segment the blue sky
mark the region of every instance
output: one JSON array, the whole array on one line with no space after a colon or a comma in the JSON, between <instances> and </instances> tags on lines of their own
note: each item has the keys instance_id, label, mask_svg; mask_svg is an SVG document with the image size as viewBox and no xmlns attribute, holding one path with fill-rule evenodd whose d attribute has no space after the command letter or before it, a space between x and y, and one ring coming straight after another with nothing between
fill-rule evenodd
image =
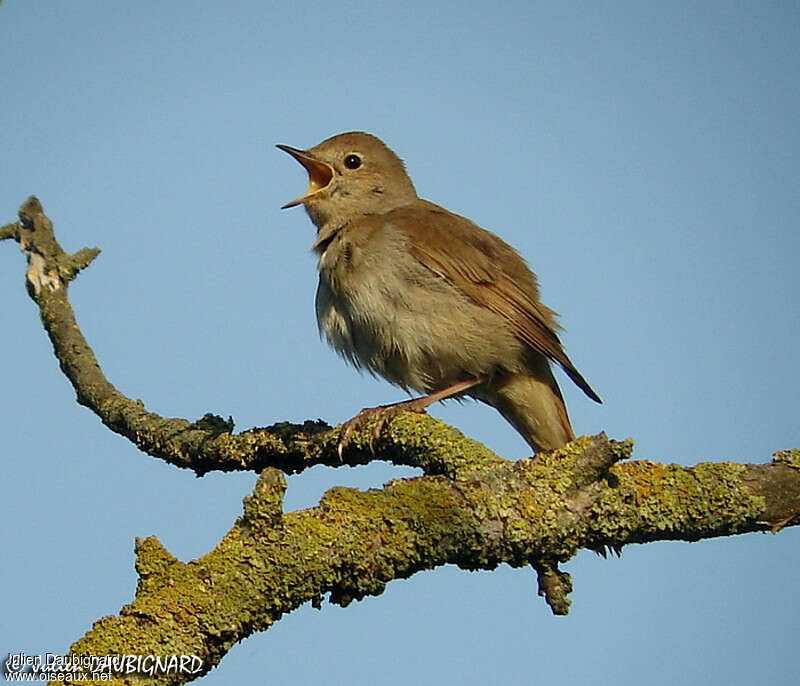
<instances>
[{"instance_id":1,"label":"blue sky","mask_svg":"<svg viewBox=\"0 0 800 686\"><path fill-rule=\"evenodd\" d=\"M352 371L318 339L314 317L313 229L302 211L277 209L306 188L302 169L273 147L276 142L306 148L341 130L367 130L383 138L405 160L420 195L474 220L516 246L540 277L544 301L562 314L566 350L605 402L599 407L559 376L576 432L635 438L637 458L691 464L705 460L766 461L778 449L800 447L800 379L797 362L800 235L799 100L800 8L793 2L402 3L144 2L7 2L0 5L0 59L4 105L0 110L0 223L10 222L29 193L39 195L66 250L98 245L104 253L69 289L79 323L113 384L161 414L196 418L208 412L234 416L238 428L319 417L338 423L365 406L402 399L396 388ZM800 627L800 532L627 547L619 560L583 553L567 565L575 585L571 615L555 619L538 596L532 570L469 573L447 567L390 584L384 594L347 607L303 608L233 649L203 683L487 684L502 683L794 684L800 665L795 643ZM0 652L61 653L102 615L115 614L134 594L133 537L154 535L184 561L210 550L232 524L256 478L253 474L210 474L201 480L141 454L77 404L23 287L24 261L13 243L0 244L2 308L0 419L6 486L2 503ZM309 507L333 484L369 488L414 471L377 464L357 469L316 469L290 480L286 509ZM432 411L509 458L527 456L526 445L490 407L452 403Z\"/></svg>"}]
</instances>

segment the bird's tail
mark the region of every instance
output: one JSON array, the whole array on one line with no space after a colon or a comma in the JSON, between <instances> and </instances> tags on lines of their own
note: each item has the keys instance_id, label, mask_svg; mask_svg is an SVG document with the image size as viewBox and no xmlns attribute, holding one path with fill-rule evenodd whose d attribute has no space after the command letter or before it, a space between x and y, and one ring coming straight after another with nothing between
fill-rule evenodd
<instances>
[{"instance_id":1,"label":"bird's tail","mask_svg":"<svg viewBox=\"0 0 800 686\"><path fill-rule=\"evenodd\" d=\"M481 389L480 399L495 407L503 416L522 436L536 452L556 450L575 438L561 393L547 361L542 359L542 364L528 374L521 373L511 374L492 381L485 387Z\"/></svg>"}]
</instances>

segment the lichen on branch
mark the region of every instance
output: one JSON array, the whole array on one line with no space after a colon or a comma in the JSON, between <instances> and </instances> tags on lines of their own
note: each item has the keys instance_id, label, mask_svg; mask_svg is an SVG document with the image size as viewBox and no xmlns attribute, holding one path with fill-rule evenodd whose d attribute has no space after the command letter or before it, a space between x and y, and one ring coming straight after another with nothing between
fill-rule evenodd
<instances>
[{"instance_id":1,"label":"lichen on branch","mask_svg":"<svg viewBox=\"0 0 800 686\"><path fill-rule=\"evenodd\" d=\"M319 605L324 599L343 606L370 595L380 595L390 581L448 563L467 569L493 569L504 563L518 568L531 564L538 574L539 589L555 614L567 614L572 581L559 567L582 548L619 550L627 543L662 540L688 540L768 529L770 525L761 519L774 496L763 489L777 475L795 492L795 513L800 495L800 471L780 462L764 465L703 464L688 468L642 461L613 465L599 482L576 487L574 465L587 453L615 453L621 445L602 436L584 437L545 458L503 462L459 480L434 475L398 480L365 492L339 486L328 491L316 507L286 514L280 506L286 482L278 470L266 469L244 503L243 514L214 550L187 564L172 557L154 537L138 541L136 566L140 579L135 599L116 617L106 617L72 647L72 651L97 654L136 652L191 654L201 656L205 671L216 665L231 646L256 631L266 630L280 617L307 602Z\"/></svg>"},{"instance_id":2,"label":"lichen on branch","mask_svg":"<svg viewBox=\"0 0 800 686\"><path fill-rule=\"evenodd\" d=\"M281 423L234 433L233 421L210 413L195 421L161 417L120 392L107 380L77 324L68 296L68 285L100 252L92 247L69 254L62 250L38 199L30 198L21 208L18 222L0 227L0 238L18 241L28 261L26 281L62 369L74 387L78 401L96 413L107 427L131 440L143 452L201 475L211 470L251 470L260 474L252 494L244 499L242 514L214 550L191 562L178 561L153 537L136 541L136 565L139 581L134 599L116 616L101 618L71 651L96 655L126 654L197 655L203 660L203 674L217 664L231 646L256 631L264 630L306 601L318 606L324 598L341 605L382 592L388 582L448 563L467 569L493 569L501 564L534 567L540 592L556 615L568 612L572 579L560 567L582 549L620 551L625 545L663 540L693 540L756 531L774 531L800 523L800 450L780 451L770 464L705 463L690 467L632 460L633 441L612 441L604 435L581 437L556 451L515 462L502 459L477 442L429 416L405 412L393 419L380 439L373 443L370 423L355 431L340 461L337 449L340 431L319 420L297 424ZM420 468L424 476L396 480L366 492L345 488L330 489L315 508L294 512L283 512L286 476L316 464L357 465L377 459ZM148 683L183 683L198 675L174 674L146 679ZM142 683L145 678L122 676L115 683Z\"/></svg>"},{"instance_id":3,"label":"lichen on branch","mask_svg":"<svg viewBox=\"0 0 800 686\"><path fill-rule=\"evenodd\" d=\"M500 459L483 446L433 418L409 414L393 424L387 436L371 445L370 423L354 434L341 460L336 449L340 431L319 420L295 424L283 422L234 434L232 422L209 412L199 420L163 417L147 410L141 401L128 398L106 378L91 348L81 332L68 299L68 283L100 253L96 248L85 248L71 255L63 250L54 235L52 222L46 216L38 199L32 196L21 206L18 223L3 226L3 237L17 240L28 260L27 281L29 293L39 307L42 320L62 369L74 387L79 402L95 412L107 427L130 440L142 451L176 466L193 470L199 476L213 470L227 471L244 470L258 472L271 465L287 473L296 473L318 464L333 466L365 464L375 459L386 459L396 464L418 467L426 473L454 474Z\"/></svg>"}]
</instances>

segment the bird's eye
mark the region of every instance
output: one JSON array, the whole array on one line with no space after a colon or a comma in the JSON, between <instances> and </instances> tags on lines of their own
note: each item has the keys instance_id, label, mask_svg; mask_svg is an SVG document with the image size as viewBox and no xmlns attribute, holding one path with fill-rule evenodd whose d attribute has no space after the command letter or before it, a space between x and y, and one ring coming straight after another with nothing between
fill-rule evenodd
<instances>
[{"instance_id":1,"label":"bird's eye","mask_svg":"<svg viewBox=\"0 0 800 686\"><path fill-rule=\"evenodd\" d=\"M360 167L362 162L360 157L355 154L349 154L344 158L344 163L347 168L352 170L356 169Z\"/></svg>"}]
</instances>

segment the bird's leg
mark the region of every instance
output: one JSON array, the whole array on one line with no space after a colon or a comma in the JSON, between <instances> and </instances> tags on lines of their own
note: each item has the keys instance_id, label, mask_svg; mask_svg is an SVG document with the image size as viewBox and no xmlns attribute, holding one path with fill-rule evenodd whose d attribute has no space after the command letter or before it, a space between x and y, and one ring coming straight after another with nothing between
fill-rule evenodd
<instances>
[{"instance_id":1,"label":"bird's leg","mask_svg":"<svg viewBox=\"0 0 800 686\"><path fill-rule=\"evenodd\" d=\"M462 381L427 395L409 400L381 406L362 409L357 415L342 424L339 442L337 447L340 460L344 449L349 443L352 432L361 427L369 418L376 418L370 441L370 447L375 439L379 438L385 425L401 412L406 411L425 413L427 407L438 401L456 396L485 381L485 377L481 376Z\"/></svg>"}]
</instances>

